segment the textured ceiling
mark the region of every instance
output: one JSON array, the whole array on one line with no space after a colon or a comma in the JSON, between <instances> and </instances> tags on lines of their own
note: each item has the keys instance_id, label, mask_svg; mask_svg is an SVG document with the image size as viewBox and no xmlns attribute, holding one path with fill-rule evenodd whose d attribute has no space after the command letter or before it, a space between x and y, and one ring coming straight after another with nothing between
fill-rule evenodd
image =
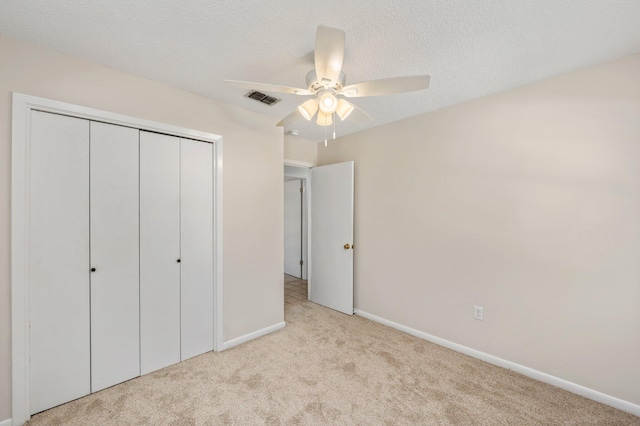
<instances>
[{"instance_id":1,"label":"textured ceiling","mask_svg":"<svg viewBox=\"0 0 640 426\"><path fill-rule=\"evenodd\" d=\"M347 76L347 84L374 79L417 74L431 74L431 87L426 91L375 98L351 99L374 118L373 126L391 122L453 104L526 84L640 51L640 0L430 0L274 1L238 0L210 1L180 0L0 0L0 33L37 44L97 63L162 82L271 116L275 124L306 99L295 95L277 95L284 100L272 107L243 97L245 91L224 86L223 79L249 80L304 88L304 75L313 68L312 53L316 28L319 24L341 28L346 32L346 49L343 70ZM286 130L298 129L301 137L315 141L324 140L324 128L303 121ZM338 136L361 130L347 120L336 125Z\"/></svg>"}]
</instances>

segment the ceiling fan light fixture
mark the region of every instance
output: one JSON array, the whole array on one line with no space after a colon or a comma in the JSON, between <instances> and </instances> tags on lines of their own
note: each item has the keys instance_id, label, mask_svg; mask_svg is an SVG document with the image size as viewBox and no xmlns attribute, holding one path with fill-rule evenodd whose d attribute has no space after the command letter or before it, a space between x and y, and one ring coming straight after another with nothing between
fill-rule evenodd
<instances>
[{"instance_id":1,"label":"ceiling fan light fixture","mask_svg":"<svg viewBox=\"0 0 640 426\"><path fill-rule=\"evenodd\" d=\"M318 103L316 99L309 99L297 107L300 113L306 120L310 121L317 111L318 109Z\"/></svg>"},{"instance_id":2,"label":"ceiling fan light fixture","mask_svg":"<svg viewBox=\"0 0 640 426\"><path fill-rule=\"evenodd\" d=\"M339 99L338 102L336 110L336 114L340 117L341 121L343 121L352 113L354 109L354 105L347 101L343 99Z\"/></svg>"},{"instance_id":3,"label":"ceiling fan light fixture","mask_svg":"<svg viewBox=\"0 0 640 426\"><path fill-rule=\"evenodd\" d=\"M338 104L338 100L334 94L329 91L327 91L319 95L319 105L320 111L327 114L331 114L335 112Z\"/></svg>"},{"instance_id":4,"label":"ceiling fan light fixture","mask_svg":"<svg viewBox=\"0 0 640 426\"><path fill-rule=\"evenodd\" d=\"M329 126L329 125L333 124L333 122L332 113L326 113L322 111L319 111L318 114L317 118L316 123L321 126Z\"/></svg>"}]
</instances>

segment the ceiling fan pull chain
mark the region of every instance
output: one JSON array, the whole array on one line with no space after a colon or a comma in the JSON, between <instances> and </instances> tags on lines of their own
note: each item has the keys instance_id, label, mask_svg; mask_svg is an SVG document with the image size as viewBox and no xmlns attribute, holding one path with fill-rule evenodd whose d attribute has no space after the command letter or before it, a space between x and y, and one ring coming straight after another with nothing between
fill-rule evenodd
<instances>
[{"instance_id":1,"label":"ceiling fan pull chain","mask_svg":"<svg viewBox=\"0 0 640 426\"><path fill-rule=\"evenodd\" d=\"M333 140L337 139L336 138L336 133L335 129L336 121L336 116L335 118L336 113L334 111L332 119L333 123Z\"/></svg>"},{"instance_id":2,"label":"ceiling fan pull chain","mask_svg":"<svg viewBox=\"0 0 640 426\"><path fill-rule=\"evenodd\" d=\"M328 126L325 126L325 139L324 143L326 148L327 146L327 139L328 139L327 135L328 129L327 131Z\"/></svg>"}]
</instances>

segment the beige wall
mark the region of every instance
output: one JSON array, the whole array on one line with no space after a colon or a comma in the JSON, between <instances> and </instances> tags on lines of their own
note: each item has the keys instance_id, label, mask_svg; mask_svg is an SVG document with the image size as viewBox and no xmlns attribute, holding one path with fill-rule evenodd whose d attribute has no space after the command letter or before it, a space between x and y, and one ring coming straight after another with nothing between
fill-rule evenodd
<instances>
[{"instance_id":1,"label":"beige wall","mask_svg":"<svg viewBox=\"0 0 640 426\"><path fill-rule=\"evenodd\" d=\"M318 146L319 165L355 159L355 304L358 309L640 405L640 54L624 59L341 138L327 148ZM472 318L473 305L483 306L485 319L481 322Z\"/></svg>"},{"instance_id":2,"label":"beige wall","mask_svg":"<svg viewBox=\"0 0 640 426\"><path fill-rule=\"evenodd\" d=\"M11 165L11 92L14 91L223 135L224 142L224 339L228 340L283 321L283 288L282 284L283 262L283 197L282 193L283 171L283 135L273 119L152 81L130 75L0 36L0 304L0 421L11 417L10 358L10 187Z\"/></svg>"},{"instance_id":3,"label":"beige wall","mask_svg":"<svg viewBox=\"0 0 640 426\"><path fill-rule=\"evenodd\" d=\"M286 134L284 137L284 159L298 161L313 165L317 165L317 148L318 144L309 140L299 137Z\"/></svg>"}]
</instances>

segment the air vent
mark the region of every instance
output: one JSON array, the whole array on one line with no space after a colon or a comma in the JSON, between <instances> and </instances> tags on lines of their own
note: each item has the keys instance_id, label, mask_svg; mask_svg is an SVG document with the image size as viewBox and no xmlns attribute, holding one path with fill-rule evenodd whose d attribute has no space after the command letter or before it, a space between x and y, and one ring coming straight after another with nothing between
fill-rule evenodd
<instances>
[{"instance_id":1,"label":"air vent","mask_svg":"<svg viewBox=\"0 0 640 426\"><path fill-rule=\"evenodd\" d=\"M255 100L268 105L272 105L279 102L281 99L269 96L263 93L256 91L252 90L244 95L244 96Z\"/></svg>"}]
</instances>

